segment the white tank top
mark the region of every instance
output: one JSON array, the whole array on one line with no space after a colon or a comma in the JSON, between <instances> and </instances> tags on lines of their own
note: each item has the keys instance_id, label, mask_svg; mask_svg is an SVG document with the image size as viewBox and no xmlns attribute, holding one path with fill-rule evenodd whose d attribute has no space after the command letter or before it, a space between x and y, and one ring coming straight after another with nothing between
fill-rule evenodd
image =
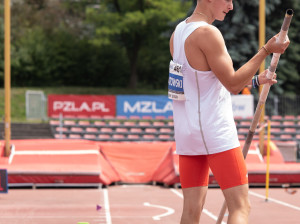
<instances>
[{"instance_id":1,"label":"white tank top","mask_svg":"<svg viewBox=\"0 0 300 224\"><path fill-rule=\"evenodd\" d=\"M173 100L173 109L176 149L177 154L184 155L204 155L222 152L240 146L240 144L237 136L237 132L233 116L231 98L229 91L225 88L212 71L199 71L192 68L189 64L186 57L184 46L186 40L192 32L201 26L212 26L204 22L195 22L187 23L183 20L176 28L173 43L174 48L173 55L173 61L182 65L183 81L184 92L186 100L182 101Z\"/></svg>"}]
</instances>

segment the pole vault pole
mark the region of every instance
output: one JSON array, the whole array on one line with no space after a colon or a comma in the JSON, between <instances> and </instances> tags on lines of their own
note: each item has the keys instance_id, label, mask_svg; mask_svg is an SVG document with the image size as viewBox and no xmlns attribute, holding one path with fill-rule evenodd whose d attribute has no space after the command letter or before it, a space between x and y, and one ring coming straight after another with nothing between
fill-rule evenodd
<instances>
[{"instance_id":1,"label":"pole vault pole","mask_svg":"<svg viewBox=\"0 0 300 224\"><path fill-rule=\"evenodd\" d=\"M4 124L5 134L5 156L9 157L10 153L10 149L11 127L11 103L10 105L11 95L10 91L11 83L11 77L10 46L10 0L5 0L4 17L5 22L4 20L5 39L4 44L5 49L4 54L5 66L4 64L5 75L4 79L5 79L4 83L5 89L5 120Z\"/></svg>"},{"instance_id":2,"label":"pole vault pole","mask_svg":"<svg viewBox=\"0 0 300 224\"><path fill-rule=\"evenodd\" d=\"M269 85L268 83L264 85L260 95L259 101L257 105L253 120L252 121L246 140L243 148L243 152L244 158L246 158L250 146L260 117L261 113L264 108L265 103L270 89L270 83ZM282 43L285 41L291 21L293 14L294 13L292 9L288 9L286 12L284 20L282 25L281 30L277 39L277 42ZM268 70L267 77L268 79L272 79L275 73L281 54L279 53L274 53L272 57L271 63L269 68ZM221 224L227 208L226 201L225 201L220 212L218 219L216 223Z\"/></svg>"}]
</instances>

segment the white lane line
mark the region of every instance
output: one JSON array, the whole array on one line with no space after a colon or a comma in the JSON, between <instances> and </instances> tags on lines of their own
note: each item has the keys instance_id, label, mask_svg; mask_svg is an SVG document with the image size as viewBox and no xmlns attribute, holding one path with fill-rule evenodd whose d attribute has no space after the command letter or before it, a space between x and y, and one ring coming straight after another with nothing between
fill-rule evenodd
<instances>
[{"instance_id":1,"label":"white lane line","mask_svg":"<svg viewBox=\"0 0 300 224\"><path fill-rule=\"evenodd\" d=\"M277 200L269 197L268 200L273 202L284 206L287 207L294 209L298 211L300 211L300 207L295 206L284 202L282 201ZM265 199L265 196L263 195L261 195L251 191L249 191L249 194L260 198Z\"/></svg>"},{"instance_id":2,"label":"white lane line","mask_svg":"<svg viewBox=\"0 0 300 224\"><path fill-rule=\"evenodd\" d=\"M108 191L107 189L103 189L104 199L105 212L106 216L106 222L107 224L111 224L112 223L111 218L110 209L109 202Z\"/></svg>"},{"instance_id":3,"label":"white lane line","mask_svg":"<svg viewBox=\"0 0 300 224\"><path fill-rule=\"evenodd\" d=\"M175 212L174 209L168 207L157 205L153 205L147 202L146 203L145 201L144 206L151 207L153 207L162 209L167 210L167 212L160 215L154 216L152 217L154 221L155 220L159 220L163 217L168 216L174 213Z\"/></svg>"},{"instance_id":4,"label":"white lane line","mask_svg":"<svg viewBox=\"0 0 300 224\"><path fill-rule=\"evenodd\" d=\"M214 215L214 214L210 212L206 209L203 208L203 213L204 213L210 217L211 218L215 220L216 222L218 219L218 217ZM174 189L170 189L172 192L178 196L183 199L183 195L181 193ZM222 224L226 224L226 222L222 221Z\"/></svg>"},{"instance_id":5,"label":"white lane line","mask_svg":"<svg viewBox=\"0 0 300 224\"><path fill-rule=\"evenodd\" d=\"M29 151L31 150L27 151L16 151L15 150L14 155L77 155L94 154L99 154L101 153L97 150L46 150L42 151L34 150Z\"/></svg>"}]
</instances>

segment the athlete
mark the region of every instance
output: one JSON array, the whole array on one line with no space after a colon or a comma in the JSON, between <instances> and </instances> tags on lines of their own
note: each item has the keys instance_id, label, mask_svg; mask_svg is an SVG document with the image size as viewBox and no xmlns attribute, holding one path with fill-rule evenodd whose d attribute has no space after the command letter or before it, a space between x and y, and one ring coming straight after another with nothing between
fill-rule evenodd
<instances>
[{"instance_id":1,"label":"athlete","mask_svg":"<svg viewBox=\"0 0 300 224\"><path fill-rule=\"evenodd\" d=\"M173 101L173 110L176 146L176 151L179 156L180 179L184 198L183 210L180 224L198 224L205 200L208 187L209 169L211 169L223 192L229 212L228 224L242 224L247 223L250 210L250 204L248 198L248 180L246 167L236 130L233 114L230 94L238 94L247 85L257 86L267 83L273 84L278 82L274 79L270 80L266 78L267 71L255 76L260 65L267 56L272 53L284 53L290 42L288 38L283 44L276 42L276 35L272 38L244 65L235 72L232 60L227 51L222 34L212 23L216 20L223 21L227 13L234 9L232 0L198 0L194 13L177 26L170 40L170 51L173 59L170 63L169 88L169 96Z\"/></svg>"}]
</instances>

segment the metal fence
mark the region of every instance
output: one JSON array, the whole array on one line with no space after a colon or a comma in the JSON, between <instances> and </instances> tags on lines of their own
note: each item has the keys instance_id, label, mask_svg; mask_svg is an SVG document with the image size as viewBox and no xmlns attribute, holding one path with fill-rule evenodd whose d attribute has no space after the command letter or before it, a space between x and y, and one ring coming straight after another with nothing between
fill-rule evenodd
<instances>
[{"instance_id":1,"label":"metal fence","mask_svg":"<svg viewBox=\"0 0 300 224\"><path fill-rule=\"evenodd\" d=\"M300 96L279 96L273 95L275 96L269 96L266 102L265 107L265 115L271 116L274 115L279 115L283 116L288 115L293 115L297 116L300 115ZM255 108L258 102L258 98L256 95L255 100Z\"/></svg>"}]
</instances>

